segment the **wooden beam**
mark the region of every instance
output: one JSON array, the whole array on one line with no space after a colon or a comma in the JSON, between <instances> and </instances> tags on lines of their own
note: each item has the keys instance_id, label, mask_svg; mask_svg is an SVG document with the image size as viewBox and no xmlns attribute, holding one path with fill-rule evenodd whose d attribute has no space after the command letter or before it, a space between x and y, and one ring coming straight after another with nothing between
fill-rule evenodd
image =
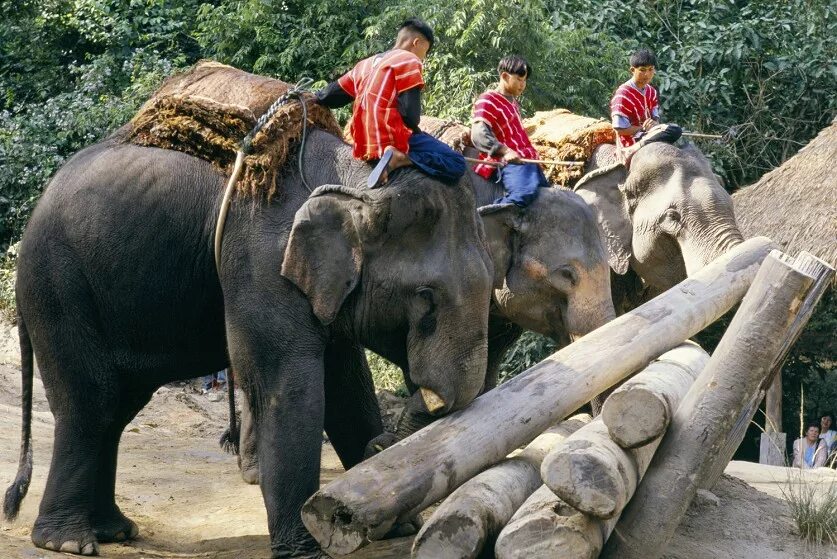
<instances>
[{"instance_id":1,"label":"wooden beam","mask_svg":"<svg viewBox=\"0 0 837 559\"><path fill-rule=\"evenodd\" d=\"M764 383L784 348L789 335L800 326L797 321L807 295L816 278L797 268L791 259L774 250L760 268L754 282L709 362L679 407L646 475L620 519L601 557L625 559L655 559L661 555L674 533L698 488L707 487L715 472L723 469L731 456L728 452L730 434L745 428L751 417L741 411L753 411L764 396Z\"/></svg>"},{"instance_id":2,"label":"wooden beam","mask_svg":"<svg viewBox=\"0 0 837 559\"><path fill-rule=\"evenodd\" d=\"M412 559L475 559L486 546L492 546L500 531L531 494L541 486L540 465L547 452L567 437L592 420L589 414L580 414L560 423L539 436L520 453L504 460L466 482L450 495L434 512L422 527L414 541L412 552Z\"/></svg>"},{"instance_id":3,"label":"wooden beam","mask_svg":"<svg viewBox=\"0 0 837 559\"><path fill-rule=\"evenodd\" d=\"M715 321L742 298L773 243L762 236L741 243L691 277L651 301L597 329L518 376L479 397L466 408L441 419L357 466L315 493L302 508L302 519L308 530L328 553L348 554L372 540L381 539L398 520L406 520L452 492L458 486L536 436L630 374Z\"/></svg>"}]
</instances>

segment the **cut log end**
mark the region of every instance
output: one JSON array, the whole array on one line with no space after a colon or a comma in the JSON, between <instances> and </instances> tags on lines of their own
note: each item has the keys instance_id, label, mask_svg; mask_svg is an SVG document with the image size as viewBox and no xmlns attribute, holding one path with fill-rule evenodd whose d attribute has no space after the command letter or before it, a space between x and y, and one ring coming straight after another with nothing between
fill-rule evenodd
<instances>
[{"instance_id":1,"label":"cut log end","mask_svg":"<svg viewBox=\"0 0 837 559\"><path fill-rule=\"evenodd\" d=\"M647 444L656 439L664 433L670 420L668 407L660 395L649 390L637 387L631 390L622 392L614 392L605 403L602 413L603 421L607 426L610 437L623 448L634 448Z\"/></svg>"},{"instance_id":2,"label":"cut log end","mask_svg":"<svg viewBox=\"0 0 837 559\"><path fill-rule=\"evenodd\" d=\"M455 514L447 517L442 529L420 532L413 543L411 559L460 559L464 557L476 558L485 543L485 535L479 524L471 517L459 514Z\"/></svg>"},{"instance_id":3,"label":"cut log end","mask_svg":"<svg viewBox=\"0 0 837 559\"><path fill-rule=\"evenodd\" d=\"M563 451L550 453L542 465L541 474L544 482L556 495L580 511L604 519L610 518L623 509L625 503L619 501L619 497L626 494L626 482L623 467L614 457L591 446L590 441L581 440L568 443Z\"/></svg>"},{"instance_id":4,"label":"cut log end","mask_svg":"<svg viewBox=\"0 0 837 559\"><path fill-rule=\"evenodd\" d=\"M336 499L323 494L317 493L306 502L302 509L301 516L304 524L313 537L319 542L322 548L330 553L342 554L348 554L359 549L368 543L367 532L367 526L354 522L352 512Z\"/></svg>"}]
</instances>

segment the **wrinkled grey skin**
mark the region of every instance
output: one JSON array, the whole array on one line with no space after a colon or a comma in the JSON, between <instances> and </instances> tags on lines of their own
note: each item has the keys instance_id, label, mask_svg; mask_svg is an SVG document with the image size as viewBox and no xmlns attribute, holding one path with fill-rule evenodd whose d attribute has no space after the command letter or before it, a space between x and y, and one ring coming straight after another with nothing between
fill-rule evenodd
<instances>
[{"instance_id":1,"label":"wrinkled grey skin","mask_svg":"<svg viewBox=\"0 0 837 559\"><path fill-rule=\"evenodd\" d=\"M564 345L611 320L614 314L610 288L610 272L593 213L579 196L566 189L542 188L535 202L524 210L514 206L495 206L490 204L502 194L502 188L469 171L462 184L469 183L477 198L494 265L494 288L489 317L488 363L484 391L496 386L500 364L507 350L526 329L548 336ZM395 434L385 433L370 443L369 454L381 450L430 423L434 418L426 413L419 393L410 378L404 378L412 395L400 420ZM258 478L258 461L254 459L254 445L247 433L249 411L243 410L239 460L244 480L253 484Z\"/></svg>"},{"instance_id":2,"label":"wrinkled grey skin","mask_svg":"<svg viewBox=\"0 0 837 559\"><path fill-rule=\"evenodd\" d=\"M384 188L370 191L364 186L370 167L352 160L349 146L327 133L311 130L305 152L305 175L311 186L326 185L309 196L292 159L282 179L281 194L269 203L235 200L227 220L220 276L213 260L214 230L225 180L207 162L176 152L104 141L75 155L50 182L24 233L18 265L17 298L22 326L30 335L56 424L53 460L32 538L37 546L92 554L98 542L132 538L138 529L114 504L117 449L122 430L162 384L232 366L248 396L257 438L261 488L267 511L273 557L325 557L300 522L300 506L319 486L321 435L325 428L346 469L361 461L366 443L381 432L380 413L362 346L367 346L401 366L415 385L431 389L445 401L437 416L466 406L483 388L486 363L488 304L491 294L492 266L471 189L439 183L411 170L401 172Z\"/></svg>"},{"instance_id":3,"label":"wrinkled grey skin","mask_svg":"<svg viewBox=\"0 0 837 559\"><path fill-rule=\"evenodd\" d=\"M736 245L744 240L735 220L732 200L713 172L707 159L691 144L681 148L663 143L650 143L633 155L629 173L620 165L602 174L597 173L615 160L615 147L607 145L597 148L587 174L576 184L575 191L593 208L608 254L608 259L615 274L612 280L617 311L624 312L672 287Z\"/></svg>"}]
</instances>

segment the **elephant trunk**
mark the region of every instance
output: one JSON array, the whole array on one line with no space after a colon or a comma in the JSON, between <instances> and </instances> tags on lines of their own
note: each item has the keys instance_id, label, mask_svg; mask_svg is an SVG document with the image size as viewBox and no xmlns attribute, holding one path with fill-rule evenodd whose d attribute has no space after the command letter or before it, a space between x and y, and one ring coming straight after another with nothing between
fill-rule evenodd
<instances>
[{"instance_id":1,"label":"elephant trunk","mask_svg":"<svg viewBox=\"0 0 837 559\"><path fill-rule=\"evenodd\" d=\"M703 227L693 229L701 233L693 234L686 233L678 236L677 241L682 254L688 276L692 276L701 269L739 244L744 240L742 235L736 224L723 223L713 227Z\"/></svg>"},{"instance_id":2,"label":"elephant trunk","mask_svg":"<svg viewBox=\"0 0 837 559\"><path fill-rule=\"evenodd\" d=\"M601 270L592 271L586 280L579 283L585 287L575 292L568 298L566 308L562 315L564 322L563 326L572 342L614 319L616 315L613 303L610 286L610 276L608 266L602 266Z\"/></svg>"}]
</instances>

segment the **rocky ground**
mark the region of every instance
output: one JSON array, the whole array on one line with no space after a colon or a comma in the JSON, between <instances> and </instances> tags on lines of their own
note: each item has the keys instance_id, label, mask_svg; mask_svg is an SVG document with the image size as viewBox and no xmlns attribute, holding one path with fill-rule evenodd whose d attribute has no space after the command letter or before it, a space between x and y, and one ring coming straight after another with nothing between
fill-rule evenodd
<instances>
[{"instance_id":1,"label":"rocky ground","mask_svg":"<svg viewBox=\"0 0 837 559\"><path fill-rule=\"evenodd\" d=\"M223 453L216 442L227 421L227 401L201 394L197 383L160 388L150 403L128 427L121 443L117 487L117 502L124 512L138 523L141 537L127 544L101 545L102 556L125 558L265 558L269 556L265 513L258 487L245 485L239 478L235 457ZM788 470L733 461L716 488L693 503L665 557L669 559L752 558L837 558L836 547L810 548L798 539L780 489L788 480ZM36 379L33 424L35 468L29 493L16 522L0 522L0 558L49 558L67 555L35 549L28 538L45 483L51 452L53 420L40 381ZM15 328L0 321L0 486L5 487L14 478L17 466L20 430L20 365ZM409 538L378 543L352 556L366 559L409 557ZM323 445L322 482L328 482L342 471L334 451L326 441ZM837 475L832 470L806 474L805 482L819 484L837 483ZM385 398L387 419L396 416L399 400L388 394Z\"/></svg>"}]
</instances>

